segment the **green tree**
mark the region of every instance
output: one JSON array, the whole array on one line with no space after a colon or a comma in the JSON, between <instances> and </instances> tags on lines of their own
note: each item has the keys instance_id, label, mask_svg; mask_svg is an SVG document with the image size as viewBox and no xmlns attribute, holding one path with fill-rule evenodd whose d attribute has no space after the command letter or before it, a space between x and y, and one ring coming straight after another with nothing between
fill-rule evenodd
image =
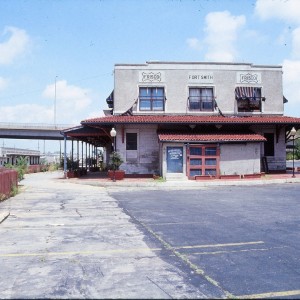
<instances>
[{"instance_id":1,"label":"green tree","mask_svg":"<svg viewBox=\"0 0 300 300\"><path fill-rule=\"evenodd\" d=\"M28 165L27 160L25 156L20 156L16 158L16 163L17 164L13 165L9 163L5 164L5 167L8 168L17 170L18 174L18 179L20 182L23 178L24 180L24 175L27 171Z\"/></svg>"},{"instance_id":2,"label":"green tree","mask_svg":"<svg viewBox=\"0 0 300 300\"><path fill-rule=\"evenodd\" d=\"M16 168L18 172L18 177L20 182L23 178L24 180L24 175L27 171L28 167L28 163L26 157L24 156L19 156L16 160Z\"/></svg>"}]
</instances>

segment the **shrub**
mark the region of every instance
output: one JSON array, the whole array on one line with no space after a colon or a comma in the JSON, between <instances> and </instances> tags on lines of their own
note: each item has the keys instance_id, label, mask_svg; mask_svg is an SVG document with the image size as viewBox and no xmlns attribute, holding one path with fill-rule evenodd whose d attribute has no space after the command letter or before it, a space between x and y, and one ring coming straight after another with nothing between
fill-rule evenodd
<instances>
[{"instance_id":1,"label":"shrub","mask_svg":"<svg viewBox=\"0 0 300 300\"><path fill-rule=\"evenodd\" d=\"M119 170L120 165L123 163L123 160L120 154L120 153L114 151L110 154L109 169L112 169Z\"/></svg>"},{"instance_id":2,"label":"shrub","mask_svg":"<svg viewBox=\"0 0 300 300\"><path fill-rule=\"evenodd\" d=\"M11 163L5 164L5 167L10 169L14 169L17 170L18 174L18 180L20 181L24 179L24 175L27 171L28 165L27 167L27 162L26 157L22 156L19 157L17 157L15 166L14 164L13 166Z\"/></svg>"},{"instance_id":3,"label":"shrub","mask_svg":"<svg viewBox=\"0 0 300 300\"><path fill-rule=\"evenodd\" d=\"M48 167L48 171L57 171L59 168L59 164L55 163L51 163Z\"/></svg>"}]
</instances>

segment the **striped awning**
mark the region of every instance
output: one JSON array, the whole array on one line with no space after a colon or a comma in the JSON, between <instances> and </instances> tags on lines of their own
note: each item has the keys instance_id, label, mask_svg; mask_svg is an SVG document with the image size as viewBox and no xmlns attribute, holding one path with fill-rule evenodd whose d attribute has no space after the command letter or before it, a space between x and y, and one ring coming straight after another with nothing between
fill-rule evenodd
<instances>
[{"instance_id":1,"label":"striped awning","mask_svg":"<svg viewBox=\"0 0 300 300\"><path fill-rule=\"evenodd\" d=\"M236 99L240 100L247 99L251 99L256 100L254 99L260 100L260 98L261 96L259 91L257 90L261 88L253 87L246 87L242 86L244 87L236 87L235 90L235 95Z\"/></svg>"}]
</instances>

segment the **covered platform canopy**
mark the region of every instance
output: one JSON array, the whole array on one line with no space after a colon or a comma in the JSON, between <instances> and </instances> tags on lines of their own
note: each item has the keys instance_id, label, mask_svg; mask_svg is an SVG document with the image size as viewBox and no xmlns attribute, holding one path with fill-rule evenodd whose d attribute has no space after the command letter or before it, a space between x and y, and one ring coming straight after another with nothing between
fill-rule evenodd
<instances>
[{"instance_id":1,"label":"covered platform canopy","mask_svg":"<svg viewBox=\"0 0 300 300\"><path fill-rule=\"evenodd\" d=\"M136 124L158 124L158 130L163 129L172 129L174 128L183 130L188 127L193 128L193 132L206 133L215 132L217 127L219 133L238 133L244 131L246 134L250 126L255 125L275 125L277 132L285 126L286 140L289 139L291 129L294 127L296 130L300 130L300 118L283 116L219 116L179 115L133 115L129 116L116 115L106 116L84 120L82 121L80 126L67 129L61 132L63 135L72 139L82 141L91 144L96 147L105 147L113 142L110 134L110 130L117 125Z\"/></svg>"},{"instance_id":2,"label":"covered platform canopy","mask_svg":"<svg viewBox=\"0 0 300 300\"><path fill-rule=\"evenodd\" d=\"M284 116L270 115L248 116L228 116L212 115L208 116L198 115L111 115L83 120L79 126L67 129L61 132L66 139L76 140L96 148L101 147L107 148L112 146L113 139L110 135L110 130L114 127L120 126L122 139L124 139L124 131L125 125L131 124L142 125L157 125L158 141L162 142L169 140L189 140L201 142L204 138L209 141L216 140L232 140L239 141L242 139L246 141L254 140L263 142L265 140L263 136L255 134L251 129L252 126L259 125L270 125L275 126L277 139L281 130L284 129L286 142L290 139L290 133L293 126L296 130L300 130L300 118ZM192 132L193 136L186 136Z\"/></svg>"},{"instance_id":3,"label":"covered platform canopy","mask_svg":"<svg viewBox=\"0 0 300 300\"><path fill-rule=\"evenodd\" d=\"M91 144L96 147L102 147L111 142L110 132L111 128L111 126L89 126L81 125L79 126L67 129L63 131L62 132L63 135L71 138L75 140L77 140Z\"/></svg>"}]
</instances>

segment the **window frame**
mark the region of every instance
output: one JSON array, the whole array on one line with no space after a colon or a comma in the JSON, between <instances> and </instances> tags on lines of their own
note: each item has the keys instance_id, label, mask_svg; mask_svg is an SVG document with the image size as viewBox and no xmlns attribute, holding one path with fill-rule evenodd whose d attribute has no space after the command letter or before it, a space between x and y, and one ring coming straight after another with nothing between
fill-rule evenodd
<instances>
[{"instance_id":1,"label":"window frame","mask_svg":"<svg viewBox=\"0 0 300 300\"><path fill-rule=\"evenodd\" d=\"M219 177L220 169L219 163L220 159L220 148L218 144L191 144L187 146L187 174L189 179L195 179L195 176L206 176ZM201 164L194 164L190 161L197 161L195 160L201 161ZM191 151L191 149L196 149L201 150L196 153L195 151ZM209 161L215 161L215 165L210 163L206 164ZM211 151L212 149L216 150L212 153ZM195 174L199 171L199 174Z\"/></svg>"},{"instance_id":2,"label":"window frame","mask_svg":"<svg viewBox=\"0 0 300 300\"><path fill-rule=\"evenodd\" d=\"M189 111L214 112L215 108L215 88L214 86L210 86L204 85L206 86L189 86L188 89L188 104L187 104ZM212 91L211 95L206 96L202 95L202 90L210 90ZM191 96L191 90L197 90L199 91L199 95L193 96ZM191 97L199 98L199 99L195 101L191 101ZM212 107L206 108L204 107L205 104L208 104ZM192 103L196 104L197 106L198 107L192 108ZM205 98L210 98L211 96L211 101L205 101Z\"/></svg>"},{"instance_id":3,"label":"window frame","mask_svg":"<svg viewBox=\"0 0 300 300\"><path fill-rule=\"evenodd\" d=\"M264 97L262 95L263 90L261 86L242 86L240 85L235 87L235 98L237 110L238 113L243 113L262 112L262 102ZM252 96L246 97L248 96L241 97L237 97L236 94L236 89L239 88L253 88L259 90L259 96L251 97ZM254 103L258 100L258 104Z\"/></svg>"},{"instance_id":4,"label":"window frame","mask_svg":"<svg viewBox=\"0 0 300 300\"><path fill-rule=\"evenodd\" d=\"M156 112L165 111L165 110L166 91L165 86L139 86L138 89L138 93L139 103L138 108L139 106L139 111L152 112ZM146 96L142 95L141 94L141 90L142 90L145 89L150 90L150 94L149 99L146 99ZM163 94L158 96L157 95L157 99L152 93L156 89L162 90ZM144 102L148 102L149 100L149 106L142 107L144 106L140 105ZM155 105L159 103L163 104L158 106L158 110Z\"/></svg>"},{"instance_id":5,"label":"window frame","mask_svg":"<svg viewBox=\"0 0 300 300\"><path fill-rule=\"evenodd\" d=\"M138 149L138 133L136 132L126 132L125 136L126 146L125 144L126 151L137 151ZM130 142L128 138L129 136L130 135L135 135L136 138L135 141L130 140ZM130 147L127 146L131 146L129 145L134 144L135 148L134 146L135 149L133 149Z\"/></svg>"}]
</instances>

